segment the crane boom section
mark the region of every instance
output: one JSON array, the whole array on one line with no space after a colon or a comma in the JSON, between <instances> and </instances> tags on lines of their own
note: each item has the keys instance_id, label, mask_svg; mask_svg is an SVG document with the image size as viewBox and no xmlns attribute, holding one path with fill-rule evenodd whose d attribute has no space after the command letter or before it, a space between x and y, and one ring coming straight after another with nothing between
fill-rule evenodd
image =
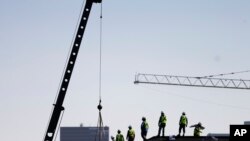
<instances>
[{"instance_id":1,"label":"crane boom section","mask_svg":"<svg viewBox=\"0 0 250 141\"><path fill-rule=\"evenodd\" d=\"M71 77L75 63L81 43L84 33L87 23L92 6L93 3L100 3L103 1L101 0L86 0L84 9L82 12L81 18L78 27L75 37L68 60L67 59L67 64L66 68L64 72L63 78L61 81L61 83L56 101L56 102L53 109L52 114L50 118L46 133L45 134L44 141L53 141L54 137L58 124L61 114L64 109L63 104L64 100L67 90Z\"/></svg>"},{"instance_id":2,"label":"crane boom section","mask_svg":"<svg viewBox=\"0 0 250 141\"><path fill-rule=\"evenodd\" d=\"M135 76L135 80L134 83L136 84L140 83L153 84L155 84L172 85L185 86L206 87L215 88L222 88L241 89L246 89L250 90L250 80L234 79L215 78L203 77L196 77L182 76L166 75L146 74L138 74Z\"/></svg>"}]
</instances>

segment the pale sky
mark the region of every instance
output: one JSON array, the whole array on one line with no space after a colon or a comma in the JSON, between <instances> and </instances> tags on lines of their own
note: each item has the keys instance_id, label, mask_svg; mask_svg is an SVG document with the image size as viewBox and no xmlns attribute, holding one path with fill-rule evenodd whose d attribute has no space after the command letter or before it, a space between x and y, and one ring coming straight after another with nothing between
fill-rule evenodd
<instances>
[{"instance_id":1,"label":"pale sky","mask_svg":"<svg viewBox=\"0 0 250 141\"><path fill-rule=\"evenodd\" d=\"M102 81L103 120L105 125L110 126L110 135L116 135L117 128L126 134L129 125L133 126L136 132L136 140L141 140L140 131L141 117L145 116L148 120L150 127L148 137L156 136L158 128L157 124L161 110L166 113L168 120L166 128L166 135L176 135L178 131L178 122L182 112L186 112L190 125L200 122L206 127L202 135L210 133L229 133L229 124L241 124L245 121L250 120L250 90L219 89L171 86L147 85L143 84L137 85L133 84L135 73L144 73L191 76L200 76L249 70L250 34L250 1L245 0L106 0L103 3L103 38ZM1 140L13 141L20 140L26 141L43 140L44 135L60 82L82 5L84 1L80 0L71 1L67 0L0 0L0 63L1 67L0 82L0 110L1 114L0 121L0 132ZM97 107L99 99L98 87L99 63L99 24L100 4L94 4L90 16L81 47L64 103L65 110L61 126L79 126L81 122L86 126L96 126L98 117ZM245 73L234 75L227 75L222 78L229 78L250 79L250 73ZM192 135L193 129L187 127L187 135Z\"/></svg>"}]
</instances>

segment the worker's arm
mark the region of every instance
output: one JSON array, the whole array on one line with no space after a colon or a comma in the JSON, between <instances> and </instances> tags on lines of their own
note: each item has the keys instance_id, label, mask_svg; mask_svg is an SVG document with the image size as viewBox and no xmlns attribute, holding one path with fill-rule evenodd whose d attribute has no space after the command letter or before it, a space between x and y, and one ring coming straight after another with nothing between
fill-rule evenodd
<instances>
[{"instance_id":1,"label":"worker's arm","mask_svg":"<svg viewBox=\"0 0 250 141\"><path fill-rule=\"evenodd\" d=\"M158 122L158 126L160 126L161 120L161 115Z\"/></svg>"},{"instance_id":2,"label":"worker's arm","mask_svg":"<svg viewBox=\"0 0 250 141\"><path fill-rule=\"evenodd\" d=\"M197 125L196 123L195 125L191 125L190 128L198 126Z\"/></svg>"},{"instance_id":3,"label":"worker's arm","mask_svg":"<svg viewBox=\"0 0 250 141\"><path fill-rule=\"evenodd\" d=\"M116 141L118 141L118 137L119 138L117 134L115 140Z\"/></svg>"},{"instance_id":4,"label":"worker's arm","mask_svg":"<svg viewBox=\"0 0 250 141\"><path fill-rule=\"evenodd\" d=\"M124 138L122 134L122 141L124 141Z\"/></svg>"}]
</instances>

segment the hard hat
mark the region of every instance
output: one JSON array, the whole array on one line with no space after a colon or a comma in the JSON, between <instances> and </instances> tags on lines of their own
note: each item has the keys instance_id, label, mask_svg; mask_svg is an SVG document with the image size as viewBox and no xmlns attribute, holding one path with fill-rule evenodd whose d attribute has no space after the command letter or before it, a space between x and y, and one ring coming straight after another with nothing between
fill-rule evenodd
<instances>
[{"instance_id":1,"label":"hard hat","mask_svg":"<svg viewBox=\"0 0 250 141\"><path fill-rule=\"evenodd\" d=\"M186 115L185 111L184 113L183 111L182 115Z\"/></svg>"},{"instance_id":2,"label":"hard hat","mask_svg":"<svg viewBox=\"0 0 250 141\"><path fill-rule=\"evenodd\" d=\"M203 124L200 122L197 124L200 126Z\"/></svg>"},{"instance_id":3,"label":"hard hat","mask_svg":"<svg viewBox=\"0 0 250 141\"><path fill-rule=\"evenodd\" d=\"M130 125L127 127L130 129L132 129L132 126Z\"/></svg>"},{"instance_id":4,"label":"hard hat","mask_svg":"<svg viewBox=\"0 0 250 141\"><path fill-rule=\"evenodd\" d=\"M116 132L121 133L121 131L119 130Z\"/></svg>"},{"instance_id":5,"label":"hard hat","mask_svg":"<svg viewBox=\"0 0 250 141\"><path fill-rule=\"evenodd\" d=\"M112 137L111 135L111 139L114 139L113 135Z\"/></svg>"},{"instance_id":6,"label":"hard hat","mask_svg":"<svg viewBox=\"0 0 250 141\"><path fill-rule=\"evenodd\" d=\"M142 117L142 120L145 121L147 119L144 117Z\"/></svg>"}]
</instances>

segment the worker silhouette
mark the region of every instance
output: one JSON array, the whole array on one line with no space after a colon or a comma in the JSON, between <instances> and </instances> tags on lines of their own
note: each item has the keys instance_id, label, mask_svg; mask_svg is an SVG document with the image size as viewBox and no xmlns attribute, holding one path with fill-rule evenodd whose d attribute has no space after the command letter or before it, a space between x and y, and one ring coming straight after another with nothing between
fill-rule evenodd
<instances>
[{"instance_id":1,"label":"worker silhouette","mask_svg":"<svg viewBox=\"0 0 250 141\"><path fill-rule=\"evenodd\" d=\"M161 115L158 122L159 129L158 131L158 135L159 137L162 130L162 136L164 136L165 132L165 128L167 120L167 118L163 111L162 110Z\"/></svg>"},{"instance_id":2,"label":"worker silhouette","mask_svg":"<svg viewBox=\"0 0 250 141\"><path fill-rule=\"evenodd\" d=\"M186 116L186 114L187 113L183 112L180 118L179 123L179 132L178 136L182 135L181 134L181 130L183 130L183 137L185 134L185 128L186 128L188 124L188 120Z\"/></svg>"},{"instance_id":3,"label":"worker silhouette","mask_svg":"<svg viewBox=\"0 0 250 141\"><path fill-rule=\"evenodd\" d=\"M194 127L194 131L193 135L196 137L199 137L201 134L203 129L204 131L205 127L202 126L201 122L198 122L200 123L190 126L191 127L189 128Z\"/></svg>"},{"instance_id":4,"label":"worker silhouette","mask_svg":"<svg viewBox=\"0 0 250 141\"><path fill-rule=\"evenodd\" d=\"M114 141L115 141L115 139L112 135L111 137L111 140Z\"/></svg>"},{"instance_id":5,"label":"worker silhouette","mask_svg":"<svg viewBox=\"0 0 250 141\"><path fill-rule=\"evenodd\" d=\"M147 140L146 139L147 134L149 127L149 126L147 122L145 117L142 117L141 131L141 136L143 139L143 141Z\"/></svg>"},{"instance_id":6,"label":"worker silhouette","mask_svg":"<svg viewBox=\"0 0 250 141\"><path fill-rule=\"evenodd\" d=\"M128 130L126 139L129 141L134 141L135 137L135 131L133 130L131 125L127 128L130 128Z\"/></svg>"},{"instance_id":7,"label":"worker silhouette","mask_svg":"<svg viewBox=\"0 0 250 141\"><path fill-rule=\"evenodd\" d=\"M117 133L115 141L124 141L124 136L122 135L120 130L118 130Z\"/></svg>"}]
</instances>

